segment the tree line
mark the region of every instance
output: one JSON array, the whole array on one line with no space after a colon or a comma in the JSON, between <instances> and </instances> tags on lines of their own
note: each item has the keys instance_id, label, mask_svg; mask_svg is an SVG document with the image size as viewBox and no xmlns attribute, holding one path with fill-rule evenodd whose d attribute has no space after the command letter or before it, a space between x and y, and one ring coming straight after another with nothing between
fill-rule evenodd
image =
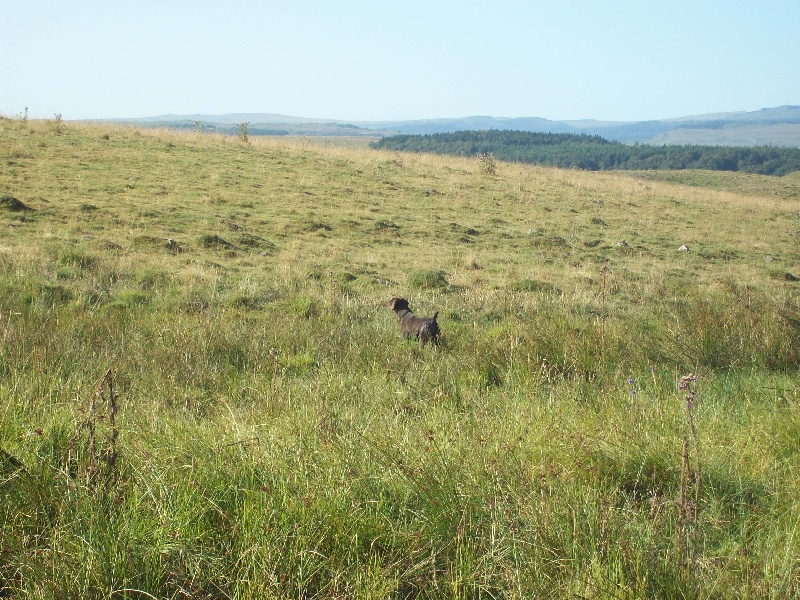
<instances>
[{"instance_id":1,"label":"tree line","mask_svg":"<svg viewBox=\"0 0 800 600\"><path fill-rule=\"evenodd\" d=\"M492 154L499 160L586 170L668 170L697 169L744 172L767 175L781 175L800 170L800 149L770 146L738 147L731 146L626 144L586 134L563 134L502 130L486 130L422 135L400 135L385 137L371 144L373 148L464 156Z\"/></svg>"}]
</instances>

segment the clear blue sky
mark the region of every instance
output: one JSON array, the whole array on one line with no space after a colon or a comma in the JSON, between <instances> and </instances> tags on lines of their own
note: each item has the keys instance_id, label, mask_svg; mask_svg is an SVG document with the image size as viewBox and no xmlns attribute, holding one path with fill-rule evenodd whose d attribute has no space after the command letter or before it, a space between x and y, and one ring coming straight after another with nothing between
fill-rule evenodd
<instances>
[{"instance_id":1,"label":"clear blue sky","mask_svg":"<svg viewBox=\"0 0 800 600\"><path fill-rule=\"evenodd\" d=\"M800 104L800 0L678 0L672 1L468 0L386 1L380 0L206 1L137 0L133 2L49 0L0 0L0 116L15 116L28 107L31 117L72 119L152 116L164 114L259 112L348 120L414 119L478 115L564 119L642 120Z\"/></svg>"}]
</instances>

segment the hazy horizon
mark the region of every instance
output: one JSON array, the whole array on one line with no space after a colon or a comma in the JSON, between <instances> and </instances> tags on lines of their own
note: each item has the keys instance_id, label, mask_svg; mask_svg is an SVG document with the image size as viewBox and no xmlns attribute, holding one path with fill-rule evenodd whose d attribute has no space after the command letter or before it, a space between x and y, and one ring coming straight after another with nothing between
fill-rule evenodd
<instances>
[{"instance_id":1,"label":"hazy horizon","mask_svg":"<svg viewBox=\"0 0 800 600\"><path fill-rule=\"evenodd\" d=\"M377 119L373 120L359 119L332 119L325 116L313 115L295 115L250 111L236 111L223 113L167 113L132 117L126 116L111 117L97 120L149 120L163 118L219 117L231 119L231 123L237 122L233 117L266 117L296 119L304 121L312 120L316 122L369 123L398 122L407 121L424 121L457 120L475 118L486 118L500 120L542 119L557 122L575 123L592 121L614 123L635 123L640 121L629 119L610 121L588 117L573 119L550 119L536 115L490 115L486 114L460 115L456 116L448 115L418 119ZM650 120L667 120L701 117L709 118L717 116L739 114L797 106L789 104L785 104L777 106L763 107L752 111L735 110L720 112L686 115L673 115L665 116Z\"/></svg>"}]
</instances>

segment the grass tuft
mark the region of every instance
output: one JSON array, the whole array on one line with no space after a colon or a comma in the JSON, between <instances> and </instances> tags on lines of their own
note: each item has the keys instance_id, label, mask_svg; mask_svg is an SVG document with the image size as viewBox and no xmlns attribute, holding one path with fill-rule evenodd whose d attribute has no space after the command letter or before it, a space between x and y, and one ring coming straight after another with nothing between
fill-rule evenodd
<instances>
[{"instance_id":1,"label":"grass tuft","mask_svg":"<svg viewBox=\"0 0 800 600\"><path fill-rule=\"evenodd\" d=\"M412 288L419 289L443 289L449 286L446 273L440 270L422 270L410 273L407 278L408 285Z\"/></svg>"}]
</instances>

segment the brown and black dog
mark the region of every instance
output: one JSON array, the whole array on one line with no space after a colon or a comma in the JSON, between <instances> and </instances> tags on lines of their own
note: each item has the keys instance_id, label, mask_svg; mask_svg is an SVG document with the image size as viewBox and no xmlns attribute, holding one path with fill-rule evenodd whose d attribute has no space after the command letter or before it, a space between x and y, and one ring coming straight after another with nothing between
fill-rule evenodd
<instances>
[{"instance_id":1,"label":"brown and black dog","mask_svg":"<svg viewBox=\"0 0 800 600\"><path fill-rule=\"evenodd\" d=\"M419 340L419 345L421 349L429 340L433 345L438 345L440 334L440 330L437 321L438 311L430 318L416 316L409 308L407 300L402 298L393 297L386 306L395 311L400 320L401 332L404 338L414 337Z\"/></svg>"}]
</instances>

